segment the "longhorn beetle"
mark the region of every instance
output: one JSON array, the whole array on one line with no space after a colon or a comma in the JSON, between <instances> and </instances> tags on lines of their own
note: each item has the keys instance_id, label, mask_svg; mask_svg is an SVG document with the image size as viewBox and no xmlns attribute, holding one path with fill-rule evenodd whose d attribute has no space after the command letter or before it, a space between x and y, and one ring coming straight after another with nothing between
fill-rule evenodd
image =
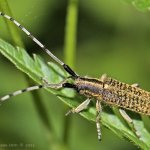
<instances>
[{"instance_id":1,"label":"longhorn beetle","mask_svg":"<svg viewBox=\"0 0 150 150\"><path fill-rule=\"evenodd\" d=\"M132 128L132 129L138 137L139 136L136 131L132 120L127 114L124 109L126 109L142 114L150 116L150 92L144 90L139 88L137 84L130 85L111 78L112 77L107 77L106 74L102 75L99 79L86 77L82 77L79 75L74 71L66 64L54 55L38 40L24 27L18 22L11 17L1 12L0 11L0 16L4 17L12 22L18 27L30 38L39 46L51 57L59 64L63 67L70 76L63 81L63 82L56 84L51 84L46 81L44 83L46 84L33 86L22 90L19 90L11 94L6 95L1 98L0 99L1 102L6 100L13 96L15 96L24 92L26 92L36 90L41 88L46 87L57 89L64 88L71 88L75 90L80 94L88 98L78 106L68 111L66 114L67 115L71 113L78 113L86 108L90 102L93 98L96 99L96 112L97 110L96 119L96 123L98 138L98 140L101 140L100 120L101 116L100 115L102 110L101 106L101 102L111 105L119 107L119 111L122 116L129 124ZM74 83L69 83L68 79L71 78L74 80Z\"/></svg>"}]
</instances>

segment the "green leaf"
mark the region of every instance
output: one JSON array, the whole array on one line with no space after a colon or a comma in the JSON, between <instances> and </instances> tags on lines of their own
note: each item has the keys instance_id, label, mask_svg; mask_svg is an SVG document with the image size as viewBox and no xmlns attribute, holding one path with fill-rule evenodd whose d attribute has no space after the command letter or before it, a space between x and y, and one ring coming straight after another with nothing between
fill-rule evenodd
<instances>
[{"instance_id":1,"label":"green leaf","mask_svg":"<svg viewBox=\"0 0 150 150\"><path fill-rule=\"evenodd\" d=\"M149 10L150 8L150 0L124 0L129 3L130 3L140 10L145 11L145 10Z\"/></svg>"},{"instance_id":2,"label":"green leaf","mask_svg":"<svg viewBox=\"0 0 150 150\"><path fill-rule=\"evenodd\" d=\"M41 78L41 77L45 78L51 83L58 83L64 79L66 76L67 78L67 73L54 63L50 62L47 64L38 56L36 55L32 58L28 55L24 49L20 48L16 48L1 39L0 40L0 52L7 58L20 70L25 73L36 82L38 83L42 83ZM143 121L139 120L133 120L136 129L140 135L140 139L136 137L132 130L123 123L122 122L116 115L105 113L107 112L102 112L102 124L111 130L115 133L120 137L125 137L129 140L131 141L139 147L143 149L150 149L150 135L148 131L145 127ZM74 90L68 89L59 90L59 91L54 90L50 89L45 89L47 90L58 96L58 98L69 106L72 107L78 106L80 102L84 100L84 98L75 93ZM87 111L80 113L83 117L91 121L95 121L95 117L96 111L94 107L90 107Z\"/></svg>"}]
</instances>

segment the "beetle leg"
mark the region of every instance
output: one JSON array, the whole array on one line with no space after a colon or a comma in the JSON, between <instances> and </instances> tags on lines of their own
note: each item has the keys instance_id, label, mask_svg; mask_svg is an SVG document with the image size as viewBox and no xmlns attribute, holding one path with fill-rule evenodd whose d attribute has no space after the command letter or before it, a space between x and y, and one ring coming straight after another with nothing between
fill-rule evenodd
<instances>
[{"instance_id":1,"label":"beetle leg","mask_svg":"<svg viewBox=\"0 0 150 150\"><path fill-rule=\"evenodd\" d=\"M96 118L96 125L98 138L99 142L101 139L101 130L100 126L101 116L102 109L101 104L99 100L97 100L96 103L96 113L97 111Z\"/></svg>"},{"instance_id":2,"label":"beetle leg","mask_svg":"<svg viewBox=\"0 0 150 150\"><path fill-rule=\"evenodd\" d=\"M140 137L140 136L137 131L134 125L133 121L126 112L126 111L120 108L119 111L121 115L125 120L131 128L132 130L139 139Z\"/></svg>"},{"instance_id":3,"label":"beetle leg","mask_svg":"<svg viewBox=\"0 0 150 150\"><path fill-rule=\"evenodd\" d=\"M83 110L86 109L89 104L91 100L92 99L87 98L89 99L87 99L83 102L77 106L77 107L70 110L66 113L66 116L70 114L71 113L78 113Z\"/></svg>"}]
</instances>

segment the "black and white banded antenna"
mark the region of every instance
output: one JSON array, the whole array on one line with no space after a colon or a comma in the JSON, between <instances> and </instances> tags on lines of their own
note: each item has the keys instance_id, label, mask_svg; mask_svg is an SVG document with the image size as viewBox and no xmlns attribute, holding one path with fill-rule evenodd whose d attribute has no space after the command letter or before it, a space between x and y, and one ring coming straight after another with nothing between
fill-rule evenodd
<instances>
[{"instance_id":1,"label":"black and white banded antenna","mask_svg":"<svg viewBox=\"0 0 150 150\"><path fill-rule=\"evenodd\" d=\"M32 41L33 41L41 48L52 58L66 70L73 78L77 78L78 76L68 65L63 62L58 58L48 49L36 38L23 26L17 21L11 17L2 12L0 12L0 16L1 16L9 20L22 30L28 37L32 39Z\"/></svg>"},{"instance_id":2,"label":"black and white banded antenna","mask_svg":"<svg viewBox=\"0 0 150 150\"><path fill-rule=\"evenodd\" d=\"M71 77L75 79L79 77L68 65L63 62L58 58L49 50L36 38L24 27L17 21L11 17L2 12L0 12L0 16L1 16L9 20L22 30L25 34L41 48L53 59L65 69L71 76ZM63 87L67 87L74 88L74 86L72 84L68 83L64 83L68 78L62 82L58 84L51 84L47 83L43 78L44 84L41 85L37 85L29 87L25 89L19 90L12 93L4 96L0 98L0 102L2 102L8 99L10 99L10 97L11 97L22 94L22 93L31 91L40 89L41 88L45 88L49 87L54 89L58 89Z\"/></svg>"},{"instance_id":3,"label":"black and white banded antenna","mask_svg":"<svg viewBox=\"0 0 150 150\"><path fill-rule=\"evenodd\" d=\"M0 102L2 102L6 100L11 98L12 97L22 94L22 93L31 91L36 90L43 88L45 88L49 87L54 89L58 89L63 87L63 84L65 87L65 83L64 85L62 82L58 84L52 84L46 83L42 85L37 85L33 86L20 90L14 92L10 94L8 94L0 98ZM43 81L45 81L44 79Z\"/></svg>"}]
</instances>

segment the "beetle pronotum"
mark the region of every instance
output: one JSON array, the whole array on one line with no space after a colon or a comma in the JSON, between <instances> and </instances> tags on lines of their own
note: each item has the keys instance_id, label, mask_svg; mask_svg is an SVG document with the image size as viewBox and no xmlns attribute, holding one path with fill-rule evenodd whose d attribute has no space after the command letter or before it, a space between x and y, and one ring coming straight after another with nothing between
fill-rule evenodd
<instances>
[{"instance_id":1,"label":"beetle pronotum","mask_svg":"<svg viewBox=\"0 0 150 150\"><path fill-rule=\"evenodd\" d=\"M70 78L74 79L74 83L70 83L68 82L68 78L63 81L63 82L56 84L50 84L45 82L45 84L41 85L32 86L22 90L19 90L11 94L6 95L1 98L0 99L1 102L6 100L10 98L11 96L15 96L24 92L35 90L45 87L48 87L56 89L65 88L72 88L76 90L79 94L83 95L88 98L78 106L77 107L70 110L66 115L70 114L71 113L78 113L86 108L90 102L92 98L96 99L96 109L97 113L96 118L96 124L98 136L98 140L101 140L100 121L101 106L101 102L106 103L110 105L118 106L120 109L119 108L120 113L125 120L133 127L133 131L134 129L135 131L132 119L128 116L124 109L127 109L136 112L140 114L144 114L150 116L150 92L140 89L137 84L130 85L111 78L112 77L107 77L105 74L101 76L102 77L98 79L94 78L82 77L75 72L66 64L54 55L38 40L25 28L18 22L11 17L1 12L0 11L0 16L2 16L7 19L11 21L17 26L29 37L38 45L51 57L59 64L70 74Z\"/></svg>"}]
</instances>

